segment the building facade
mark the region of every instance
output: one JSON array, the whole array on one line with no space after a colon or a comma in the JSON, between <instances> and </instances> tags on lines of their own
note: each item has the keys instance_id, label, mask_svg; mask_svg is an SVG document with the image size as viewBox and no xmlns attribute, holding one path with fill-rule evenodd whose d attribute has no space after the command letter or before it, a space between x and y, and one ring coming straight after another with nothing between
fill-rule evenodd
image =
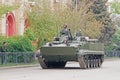
<instances>
[{"instance_id":1,"label":"building facade","mask_svg":"<svg viewBox=\"0 0 120 80\"><path fill-rule=\"evenodd\" d=\"M15 4L17 4L21 6L16 10L14 10L3 15L1 20L0 21L0 35L7 36L22 35L23 35L25 27L26 27L25 21L26 19L24 12L26 6L24 5L29 2L27 1L29 0L0 0L0 5L6 5L11 6Z\"/></svg>"},{"instance_id":2,"label":"building facade","mask_svg":"<svg viewBox=\"0 0 120 80\"><path fill-rule=\"evenodd\" d=\"M20 6L17 10L12 10L14 11L8 12L9 13L3 15L1 20L0 21L0 35L7 36L23 35L24 32L26 27L28 26L28 21L27 16L24 12L26 8L26 7L30 9L30 5L32 4L33 6L35 2L33 1L35 0L0 0L0 5L8 5L10 6L16 4ZM56 6L54 5L60 5L61 7L65 7L69 4L70 4L72 0L41 0L41 2L45 1L47 4L48 2L52 10L54 10Z\"/></svg>"}]
</instances>

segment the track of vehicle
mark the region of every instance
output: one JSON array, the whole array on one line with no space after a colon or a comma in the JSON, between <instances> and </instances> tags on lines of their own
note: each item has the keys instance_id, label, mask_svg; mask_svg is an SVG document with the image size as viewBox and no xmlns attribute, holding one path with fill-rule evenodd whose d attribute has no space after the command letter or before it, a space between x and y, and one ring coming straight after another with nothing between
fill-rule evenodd
<instances>
[{"instance_id":1,"label":"track of vehicle","mask_svg":"<svg viewBox=\"0 0 120 80\"><path fill-rule=\"evenodd\" d=\"M96 55L90 54L92 55L88 54L90 55L85 55L78 57L78 61L81 69L95 68L97 68L101 67L102 64L103 62L104 57L103 59L104 55ZM64 68L66 63L66 61L64 62L49 62L45 61L45 59L41 57L38 58L40 64L43 69L54 68Z\"/></svg>"}]
</instances>

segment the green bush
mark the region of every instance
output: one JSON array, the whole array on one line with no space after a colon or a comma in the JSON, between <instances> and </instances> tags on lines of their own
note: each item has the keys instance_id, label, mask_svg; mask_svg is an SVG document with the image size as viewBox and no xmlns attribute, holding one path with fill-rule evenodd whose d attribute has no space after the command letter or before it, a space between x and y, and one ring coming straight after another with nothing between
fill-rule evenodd
<instances>
[{"instance_id":1,"label":"green bush","mask_svg":"<svg viewBox=\"0 0 120 80\"><path fill-rule=\"evenodd\" d=\"M7 48L8 52L33 52L34 50L34 48L31 43L30 39L27 38L29 37L22 36L8 37L10 38L4 37L1 36L0 39L0 44L1 46L3 41L4 43L4 40L7 44Z\"/></svg>"},{"instance_id":2,"label":"green bush","mask_svg":"<svg viewBox=\"0 0 120 80\"><path fill-rule=\"evenodd\" d=\"M7 62L10 63L16 63L17 60L17 63L25 63L32 62L34 58L33 54L34 56L33 52L34 54L34 47L32 45L31 41L28 37L24 36L20 36L8 37L9 38L1 36L0 36L0 44L1 46L3 42L6 42L7 44L7 49L9 53L7 55Z\"/></svg>"},{"instance_id":3,"label":"green bush","mask_svg":"<svg viewBox=\"0 0 120 80\"><path fill-rule=\"evenodd\" d=\"M108 44L110 45L105 46L105 50L108 51L113 51L115 47L113 44Z\"/></svg>"},{"instance_id":4,"label":"green bush","mask_svg":"<svg viewBox=\"0 0 120 80\"><path fill-rule=\"evenodd\" d=\"M29 28L25 30L27 31L24 32L24 35L30 39L31 41L35 40L34 34Z\"/></svg>"}]
</instances>

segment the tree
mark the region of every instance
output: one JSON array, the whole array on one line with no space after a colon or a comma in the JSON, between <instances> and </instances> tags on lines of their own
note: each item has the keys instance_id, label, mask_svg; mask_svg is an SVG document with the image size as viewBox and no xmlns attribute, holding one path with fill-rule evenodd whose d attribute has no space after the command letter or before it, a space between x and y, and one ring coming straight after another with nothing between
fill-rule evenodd
<instances>
[{"instance_id":1,"label":"tree","mask_svg":"<svg viewBox=\"0 0 120 80\"><path fill-rule=\"evenodd\" d=\"M12 11L13 10L18 8L18 6L10 6L4 5L0 5L0 17L1 19L2 15Z\"/></svg>"},{"instance_id":2,"label":"tree","mask_svg":"<svg viewBox=\"0 0 120 80\"><path fill-rule=\"evenodd\" d=\"M100 37L100 41L103 42L107 43L115 32L115 29L113 24L110 18L110 13L108 13L106 4L107 0L96 0L95 2L94 0L94 4L95 5L91 6L91 9L96 16L96 20L100 21L103 25L103 29L101 30L102 36Z\"/></svg>"},{"instance_id":3,"label":"tree","mask_svg":"<svg viewBox=\"0 0 120 80\"><path fill-rule=\"evenodd\" d=\"M112 4L111 2L111 7L113 11L113 13L115 13L120 14L120 2L113 2Z\"/></svg>"},{"instance_id":4,"label":"tree","mask_svg":"<svg viewBox=\"0 0 120 80\"><path fill-rule=\"evenodd\" d=\"M116 30L115 34L113 35L111 39L111 43L110 43L106 46L106 50L110 51L111 50L120 50L120 30L118 30L120 29Z\"/></svg>"},{"instance_id":5,"label":"tree","mask_svg":"<svg viewBox=\"0 0 120 80\"><path fill-rule=\"evenodd\" d=\"M52 10L50 6L49 7L49 2L44 2L44 0L41 4L38 0L38 2L36 2L35 6L32 7L32 12L28 12L27 14L28 14L30 25L30 29L32 33L33 31L33 33L35 37L35 38L39 38L39 39L41 43L44 38L47 38L48 41L52 40L54 36L58 36L61 29L65 23L67 23L69 28L71 29L72 33L73 33L78 30L81 30L83 35L88 36L92 38L99 38L99 37L101 34L100 30L101 30L102 23L99 21L97 21L94 15L90 10L88 13L89 8L92 4L93 3L88 4L86 3L90 0L82 0L78 5L78 9L77 11L74 7L74 5L71 6L73 6L72 8L68 6L69 7L59 5L57 4L52 5L54 6Z\"/></svg>"},{"instance_id":6,"label":"tree","mask_svg":"<svg viewBox=\"0 0 120 80\"><path fill-rule=\"evenodd\" d=\"M49 41L53 39L53 36L55 36L56 32L57 31L55 26L56 26L54 19L54 17L49 13L51 13L50 8L47 3L43 3L45 2L41 3L40 1L35 2L37 3L32 7L32 12L29 12L29 10L26 10L27 14L28 14L28 18L30 25L30 27L28 28L31 33L33 33L34 39L39 40L38 43L38 49L40 46L43 42L43 41L45 38ZM43 6L46 5L48 6Z\"/></svg>"},{"instance_id":7,"label":"tree","mask_svg":"<svg viewBox=\"0 0 120 80\"><path fill-rule=\"evenodd\" d=\"M112 12L113 14L111 16L112 20L115 24L116 25L120 27L120 2L112 2L110 6L111 6Z\"/></svg>"}]
</instances>

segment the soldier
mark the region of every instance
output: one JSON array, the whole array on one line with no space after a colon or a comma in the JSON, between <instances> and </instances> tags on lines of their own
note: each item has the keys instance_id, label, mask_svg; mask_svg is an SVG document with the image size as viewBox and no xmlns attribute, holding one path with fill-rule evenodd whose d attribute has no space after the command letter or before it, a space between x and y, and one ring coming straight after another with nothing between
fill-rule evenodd
<instances>
[{"instance_id":1,"label":"soldier","mask_svg":"<svg viewBox=\"0 0 120 80\"><path fill-rule=\"evenodd\" d=\"M62 31L59 33L62 35L68 35L68 31L69 33L68 28L67 24L66 23L63 27Z\"/></svg>"},{"instance_id":2,"label":"soldier","mask_svg":"<svg viewBox=\"0 0 120 80\"><path fill-rule=\"evenodd\" d=\"M4 41L1 47L1 61L2 65L4 63L6 63L6 56L7 48L6 47L7 43L5 42Z\"/></svg>"},{"instance_id":3,"label":"soldier","mask_svg":"<svg viewBox=\"0 0 120 80\"><path fill-rule=\"evenodd\" d=\"M76 32L76 36L78 37L82 36L81 30L80 30Z\"/></svg>"}]
</instances>

